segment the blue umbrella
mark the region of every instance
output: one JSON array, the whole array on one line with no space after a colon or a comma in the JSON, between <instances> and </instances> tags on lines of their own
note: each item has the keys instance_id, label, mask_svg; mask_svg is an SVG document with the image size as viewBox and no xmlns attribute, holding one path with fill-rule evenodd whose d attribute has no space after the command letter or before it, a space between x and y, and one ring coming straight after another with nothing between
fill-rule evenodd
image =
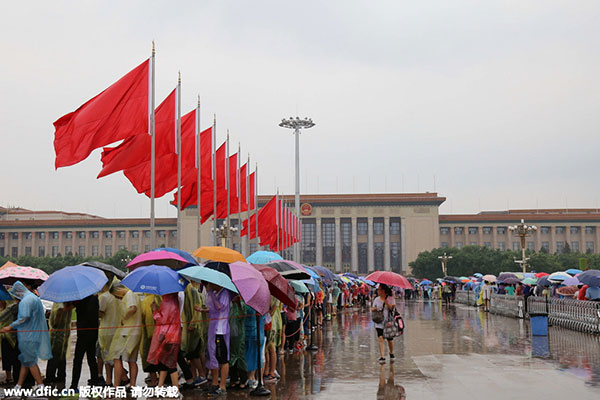
<instances>
[{"instance_id":1,"label":"blue umbrella","mask_svg":"<svg viewBox=\"0 0 600 400\"><path fill-rule=\"evenodd\" d=\"M309 267L305 267L306 271L312 276L310 277L316 281L321 281L321 276L316 272Z\"/></svg>"},{"instance_id":2,"label":"blue umbrella","mask_svg":"<svg viewBox=\"0 0 600 400\"><path fill-rule=\"evenodd\" d=\"M310 279L300 281L303 282L312 292L316 293L321 291L320 287L318 283L315 279L311 277ZM289 281L292 282L294 281Z\"/></svg>"},{"instance_id":3,"label":"blue umbrella","mask_svg":"<svg viewBox=\"0 0 600 400\"><path fill-rule=\"evenodd\" d=\"M481 278L484 276L480 273L474 273L473 276L477 278Z\"/></svg>"},{"instance_id":4,"label":"blue umbrella","mask_svg":"<svg viewBox=\"0 0 600 400\"><path fill-rule=\"evenodd\" d=\"M253 253L253 254L246 258L246 261L251 264L266 264L270 262L284 259L278 254L274 252L266 251L257 251Z\"/></svg>"},{"instance_id":5,"label":"blue umbrella","mask_svg":"<svg viewBox=\"0 0 600 400\"><path fill-rule=\"evenodd\" d=\"M13 300L13 298L5 288L3 284L2 286L0 283L0 301L6 301Z\"/></svg>"},{"instance_id":6,"label":"blue umbrella","mask_svg":"<svg viewBox=\"0 0 600 400\"><path fill-rule=\"evenodd\" d=\"M177 271L165 266L151 265L137 268L123 279L121 283L134 292L162 295L184 291L187 284L187 281L178 275Z\"/></svg>"},{"instance_id":7,"label":"blue umbrella","mask_svg":"<svg viewBox=\"0 0 600 400\"><path fill-rule=\"evenodd\" d=\"M233 292L238 293L237 289L233 283L230 277L225 274L214 269L198 266L194 266L179 270L179 274L190 280L198 282L209 282L227 289Z\"/></svg>"},{"instance_id":8,"label":"blue umbrella","mask_svg":"<svg viewBox=\"0 0 600 400\"><path fill-rule=\"evenodd\" d=\"M198 265L198 263L193 257L190 253L175 248L165 247L161 247L159 248L154 249L151 251L168 251L176 254L180 256L186 260L191 264L194 265Z\"/></svg>"},{"instance_id":9,"label":"blue umbrella","mask_svg":"<svg viewBox=\"0 0 600 400\"><path fill-rule=\"evenodd\" d=\"M341 279L335 275L332 271L327 268L320 266L314 266L306 268L312 269L316 272L325 280L328 280L332 282L336 281L340 281L341 283Z\"/></svg>"},{"instance_id":10,"label":"blue umbrella","mask_svg":"<svg viewBox=\"0 0 600 400\"><path fill-rule=\"evenodd\" d=\"M580 269L572 268L565 271L565 272L570 275L574 276L583 272Z\"/></svg>"},{"instance_id":11,"label":"blue umbrella","mask_svg":"<svg viewBox=\"0 0 600 400\"><path fill-rule=\"evenodd\" d=\"M537 281L537 285L539 286L546 287L550 286L553 284L548 280L548 276L543 276Z\"/></svg>"},{"instance_id":12,"label":"blue umbrella","mask_svg":"<svg viewBox=\"0 0 600 400\"><path fill-rule=\"evenodd\" d=\"M372 287L375 287L377 284L370 280L368 280L363 277L359 277L358 279L363 282Z\"/></svg>"},{"instance_id":13,"label":"blue umbrella","mask_svg":"<svg viewBox=\"0 0 600 400\"><path fill-rule=\"evenodd\" d=\"M426 279L422 281L421 280L420 285L431 285L432 283L432 281Z\"/></svg>"},{"instance_id":14,"label":"blue umbrella","mask_svg":"<svg viewBox=\"0 0 600 400\"><path fill-rule=\"evenodd\" d=\"M358 279L359 277L353 273L347 272L348 273L344 273L343 275L350 278L354 279Z\"/></svg>"},{"instance_id":15,"label":"blue umbrella","mask_svg":"<svg viewBox=\"0 0 600 400\"><path fill-rule=\"evenodd\" d=\"M582 274L577 275L577 279L582 283L591 287L599 287L600 285L600 271L598 270L589 270L587 271L580 273Z\"/></svg>"},{"instance_id":16,"label":"blue umbrella","mask_svg":"<svg viewBox=\"0 0 600 400\"><path fill-rule=\"evenodd\" d=\"M60 303L81 300L100 291L104 287L108 280L104 272L96 268L80 265L68 266L57 271L50 275L48 279L37 289L41 299L47 300Z\"/></svg>"}]
</instances>

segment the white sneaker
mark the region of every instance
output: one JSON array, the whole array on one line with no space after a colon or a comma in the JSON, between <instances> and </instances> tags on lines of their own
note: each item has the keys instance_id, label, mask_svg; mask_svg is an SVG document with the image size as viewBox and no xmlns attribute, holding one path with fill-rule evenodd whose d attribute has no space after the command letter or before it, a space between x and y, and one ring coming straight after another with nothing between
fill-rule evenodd
<instances>
[{"instance_id":1,"label":"white sneaker","mask_svg":"<svg viewBox=\"0 0 600 400\"><path fill-rule=\"evenodd\" d=\"M256 380L249 380L248 385L248 386L251 390L255 389L258 385L258 381Z\"/></svg>"},{"instance_id":2,"label":"white sneaker","mask_svg":"<svg viewBox=\"0 0 600 400\"><path fill-rule=\"evenodd\" d=\"M282 378L281 377L279 373L278 374L277 370L274 371L274 376L278 379Z\"/></svg>"}]
</instances>

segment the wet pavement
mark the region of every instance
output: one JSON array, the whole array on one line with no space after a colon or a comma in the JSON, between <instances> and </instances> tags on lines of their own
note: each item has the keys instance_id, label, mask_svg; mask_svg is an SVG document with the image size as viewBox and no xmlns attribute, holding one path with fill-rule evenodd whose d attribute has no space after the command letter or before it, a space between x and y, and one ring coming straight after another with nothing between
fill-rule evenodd
<instances>
[{"instance_id":1,"label":"wet pavement","mask_svg":"<svg viewBox=\"0 0 600 400\"><path fill-rule=\"evenodd\" d=\"M395 363L379 364L377 338L368 312L348 311L341 314L314 337L319 351L282 356L278 371L282 377L279 383L265 386L273 392L269 398L274 399L461 399L480 395L487 399L561 399L565 398L600 399L600 337L551 326L548 337L531 337L527 321L480 312L474 308L458 304L444 307L438 301L398 303L406 325L405 334L395 340ZM249 398L247 392L229 392L220 398L233 399ZM207 397L199 391L185 391L185 399L203 399ZM83 385L87 368L84 364ZM143 381L143 375L139 375L138 384Z\"/></svg>"}]
</instances>

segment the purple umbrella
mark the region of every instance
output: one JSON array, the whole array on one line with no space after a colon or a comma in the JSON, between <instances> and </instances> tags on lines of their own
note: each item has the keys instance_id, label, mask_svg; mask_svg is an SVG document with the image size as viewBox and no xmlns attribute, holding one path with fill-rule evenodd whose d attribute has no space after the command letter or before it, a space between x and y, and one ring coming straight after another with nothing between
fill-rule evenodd
<instances>
[{"instance_id":1,"label":"purple umbrella","mask_svg":"<svg viewBox=\"0 0 600 400\"><path fill-rule=\"evenodd\" d=\"M563 280L562 284L565 286L577 286L581 284L581 282L575 277L571 277L564 280Z\"/></svg>"},{"instance_id":2,"label":"purple umbrella","mask_svg":"<svg viewBox=\"0 0 600 400\"><path fill-rule=\"evenodd\" d=\"M179 255L169 251L164 250L160 251L152 251L141 254L137 256L127 264L127 268L131 270L141 266L156 265L161 265L173 268L174 269L180 269L185 267L188 263L186 259Z\"/></svg>"},{"instance_id":3,"label":"purple umbrella","mask_svg":"<svg viewBox=\"0 0 600 400\"><path fill-rule=\"evenodd\" d=\"M270 308L270 301L271 297L268 285L262 274L249 264L240 261L229 264L231 278L239 293L245 303L262 315L266 314Z\"/></svg>"}]
</instances>

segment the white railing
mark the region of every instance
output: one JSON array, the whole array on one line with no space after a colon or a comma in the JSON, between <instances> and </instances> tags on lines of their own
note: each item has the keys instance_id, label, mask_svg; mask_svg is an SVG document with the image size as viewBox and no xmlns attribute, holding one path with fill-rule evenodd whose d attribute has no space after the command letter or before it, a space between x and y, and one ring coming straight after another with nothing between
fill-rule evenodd
<instances>
[{"instance_id":1,"label":"white railing","mask_svg":"<svg viewBox=\"0 0 600 400\"><path fill-rule=\"evenodd\" d=\"M600 333L600 302L582 301L571 299L548 298L532 296L528 297L526 302L524 297L520 296L501 295L493 294L490 304L490 312L502 315L520 318L528 318L528 313L547 313L551 325L562 326L566 328L583 332L596 333ZM456 297L456 301L463 304L476 305L476 298L474 292L470 291L457 290Z\"/></svg>"}]
</instances>

